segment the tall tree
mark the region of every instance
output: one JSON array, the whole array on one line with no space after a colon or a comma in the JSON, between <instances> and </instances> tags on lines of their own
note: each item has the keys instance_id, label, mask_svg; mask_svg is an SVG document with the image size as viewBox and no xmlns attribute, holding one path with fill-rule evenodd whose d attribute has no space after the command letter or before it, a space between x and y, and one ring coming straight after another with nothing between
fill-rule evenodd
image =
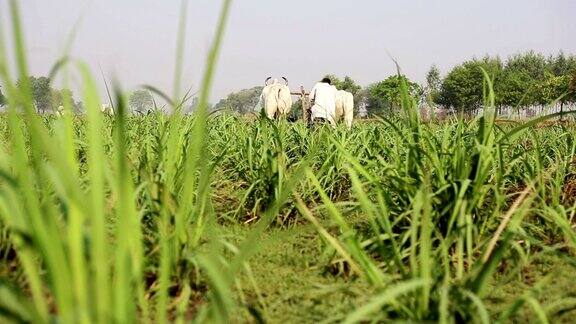
<instances>
[{"instance_id":1,"label":"tall tree","mask_svg":"<svg viewBox=\"0 0 576 324\"><path fill-rule=\"evenodd\" d=\"M404 75L393 75L382 81L368 87L367 109L370 114L380 114L392 112L400 108L402 99L401 94L401 87L402 83L406 83L410 96L418 97L422 95L422 89L418 84L411 81Z\"/></svg>"},{"instance_id":2,"label":"tall tree","mask_svg":"<svg viewBox=\"0 0 576 324\"><path fill-rule=\"evenodd\" d=\"M29 84L31 88L34 100L35 106L38 112L46 112L52 110L51 100L52 94L52 90L50 84L50 79L44 76L40 77L28 76ZM18 87L23 87L22 79L17 82Z\"/></svg>"},{"instance_id":3,"label":"tall tree","mask_svg":"<svg viewBox=\"0 0 576 324\"><path fill-rule=\"evenodd\" d=\"M481 68L485 69L493 80L497 107L525 107L533 105L545 105L558 100L562 106L566 103L574 101L570 87L571 74L576 68L576 56L562 53L546 58L540 54L530 51L511 56L503 63L497 58L487 57L481 60L473 60L462 63L450 71L442 83L439 101L445 106L464 110L473 109L482 105L484 87L483 76Z\"/></svg>"},{"instance_id":4,"label":"tall tree","mask_svg":"<svg viewBox=\"0 0 576 324\"><path fill-rule=\"evenodd\" d=\"M426 76L426 94L427 98L430 102L437 103L439 98L441 85L441 78L439 69L436 65L432 65Z\"/></svg>"},{"instance_id":5,"label":"tall tree","mask_svg":"<svg viewBox=\"0 0 576 324\"><path fill-rule=\"evenodd\" d=\"M494 58L486 57L480 60L475 59L462 63L451 70L443 80L438 102L445 107L451 107L461 111L468 111L479 107L484 103L485 83L485 77L482 70L486 71L489 77L493 80L499 78L502 70L502 62L498 57Z\"/></svg>"},{"instance_id":6,"label":"tall tree","mask_svg":"<svg viewBox=\"0 0 576 324\"><path fill-rule=\"evenodd\" d=\"M549 69L548 70L552 73L547 73L547 82L552 85L550 91L554 93L555 99L559 99L561 106L561 111L565 103L576 103L576 55L571 55L567 56L561 51L557 56L552 58Z\"/></svg>"},{"instance_id":7,"label":"tall tree","mask_svg":"<svg viewBox=\"0 0 576 324\"><path fill-rule=\"evenodd\" d=\"M565 104L573 100L572 94L570 93L570 89L571 75L563 75L557 76L550 74L548 74L546 79L539 83L536 93L538 93L539 99L539 104L546 105L556 101L560 102L560 110L562 111Z\"/></svg>"},{"instance_id":8,"label":"tall tree","mask_svg":"<svg viewBox=\"0 0 576 324\"><path fill-rule=\"evenodd\" d=\"M547 63L549 72L556 76L563 76L570 75L576 67L576 56L572 55L565 55L562 51L555 56L550 56Z\"/></svg>"},{"instance_id":9,"label":"tall tree","mask_svg":"<svg viewBox=\"0 0 576 324\"><path fill-rule=\"evenodd\" d=\"M503 72L495 82L495 91L498 104L503 106L520 107L532 104L535 99L534 92L535 94L537 83L524 71L506 67Z\"/></svg>"},{"instance_id":10,"label":"tall tree","mask_svg":"<svg viewBox=\"0 0 576 324\"><path fill-rule=\"evenodd\" d=\"M253 112L259 100L263 87L261 86L257 86L249 89L244 89L237 92L229 94L226 99L221 99L214 107L215 110L229 110L238 112L244 114Z\"/></svg>"},{"instance_id":11,"label":"tall tree","mask_svg":"<svg viewBox=\"0 0 576 324\"><path fill-rule=\"evenodd\" d=\"M50 85L50 79L47 77L42 77L36 78L32 77L33 79L33 90L37 108L43 112L47 112L52 110L51 103L51 99L52 89Z\"/></svg>"},{"instance_id":12,"label":"tall tree","mask_svg":"<svg viewBox=\"0 0 576 324\"><path fill-rule=\"evenodd\" d=\"M153 109L154 102L152 96L149 91L145 90L135 90L131 95L129 101L129 106L133 112L142 113L146 113Z\"/></svg>"},{"instance_id":13,"label":"tall tree","mask_svg":"<svg viewBox=\"0 0 576 324\"><path fill-rule=\"evenodd\" d=\"M538 103L540 99L538 92L540 85L538 85L546 79L546 73L548 64L546 60L543 56L532 51L514 55L507 59L502 72L495 81L495 90L498 105L505 106L519 107L528 106Z\"/></svg>"},{"instance_id":14,"label":"tall tree","mask_svg":"<svg viewBox=\"0 0 576 324\"><path fill-rule=\"evenodd\" d=\"M535 53L533 50L528 52L514 55L506 60L506 68L519 71L522 71L527 74L533 79L538 80L544 79L546 70L547 64L546 58L541 54Z\"/></svg>"}]
</instances>

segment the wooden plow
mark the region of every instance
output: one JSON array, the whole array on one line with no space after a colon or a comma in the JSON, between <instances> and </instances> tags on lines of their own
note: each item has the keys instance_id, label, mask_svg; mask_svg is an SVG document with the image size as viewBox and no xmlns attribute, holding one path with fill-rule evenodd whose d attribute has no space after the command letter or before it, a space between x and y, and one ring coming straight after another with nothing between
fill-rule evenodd
<instances>
[{"instance_id":1,"label":"wooden plow","mask_svg":"<svg viewBox=\"0 0 576 324\"><path fill-rule=\"evenodd\" d=\"M303 116L304 121L307 123L309 120L309 112L310 106L309 95L304 88L304 86L300 86L300 92L291 92L292 97L293 96L299 96L301 100Z\"/></svg>"}]
</instances>

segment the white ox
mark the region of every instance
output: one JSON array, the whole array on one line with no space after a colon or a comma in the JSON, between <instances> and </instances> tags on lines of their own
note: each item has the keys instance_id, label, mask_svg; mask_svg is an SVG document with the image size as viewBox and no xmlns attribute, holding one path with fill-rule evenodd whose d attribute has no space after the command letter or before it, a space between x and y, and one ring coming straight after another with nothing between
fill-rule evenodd
<instances>
[{"instance_id":1,"label":"white ox","mask_svg":"<svg viewBox=\"0 0 576 324\"><path fill-rule=\"evenodd\" d=\"M65 111L64 106L60 105L56 110L55 114L60 117L64 115Z\"/></svg>"},{"instance_id":2,"label":"white ox","mask_svg":"<svg viewBox=\"0 0 576 324\"><path fill-rule=\"evenodd\" d=\"M102 104L101 108L101 112L108 115L113 115L115 114L114 110L111 105L107 104Z\"/></svg>"},{"instance_id":3,"label":"white ox","mask_svg":"<svg viewBox=\"0 0 576 324\"><path fill-rule=\"evenodd\" d=\"M257 107L261 109L263 105L267 117L271 119L275 119L282 116L283 117L287 115L290 111L292 106L292 99L290 90L288 86L288 81L285 77L281 78L285 81L285 84L278 83L278 79L274 79L272 83L269 83L271 76L265 80L265 86L262 91Z\"/></svg>"},{"instance_id":4,"label":"white ox","mask_svg":"<svg viewBox=\"0 0 576 324\"><path fill-rule=\"evenodd\" d=\"M335 123L343 118L348 129L351 129L352 125L353 118L354 102L354 98L352 93L342 90L336 91L336 97L335 101L336 105L335 118Z\"/></svg>"},{"instance_id":5,"label":"white ox","mask_svg":"<svg viewBox=\"0 0 576 324\"><path fill-rule=\"evenodd\" d=\"M102 104L100 109L101 113L109 115L114 115L115 113L113 108L108 104ZM58 116L63 116L66 112L65 108L61 105L56 109L55 114Z\"/></svg>"}]
</instances>

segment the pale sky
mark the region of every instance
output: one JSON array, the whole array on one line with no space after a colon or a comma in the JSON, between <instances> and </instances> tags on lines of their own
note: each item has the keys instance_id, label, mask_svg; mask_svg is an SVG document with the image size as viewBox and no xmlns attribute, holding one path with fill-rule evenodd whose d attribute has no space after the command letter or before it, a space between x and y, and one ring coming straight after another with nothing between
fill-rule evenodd
<instances>
[{"instance_id":1,"label":"pale sky","mask_svg":"<svg viewBox=\"0 0 576 324\"><path fill-rule=\"evenodd\" d=\"M349 75L363 86L383 79L396 72L390 56L398 60L404 73L416 82L424 82L426 71L435 63L443 73L464 60L487 54L505 56L532 49L545 54L554 54L561 50L576 55L576 0L407 0L403 1L365 0L293 0L289 1L235 0L233 4L215 79L211 100L215 103L230 92L262 84L267 76L287 76L293 89L303 85L308 89L324 74ZM45 75L62 52L68 36L79 20L71 55L89 64L98 82L102 84L99 69L100 65L108 77L115 75L127 90L141 84L151 84L171 94L173 82L175 50L180 4L178 0L21 0L20 5L22 13L31 72L35 75ZM203 70L203 63L212 39L221 3L217 0L190 0L188 6L188 17L183 86L197 89ZM0 0L0 17L4 35L9 34L7 0Z\"/></svg>"}]
</instances>

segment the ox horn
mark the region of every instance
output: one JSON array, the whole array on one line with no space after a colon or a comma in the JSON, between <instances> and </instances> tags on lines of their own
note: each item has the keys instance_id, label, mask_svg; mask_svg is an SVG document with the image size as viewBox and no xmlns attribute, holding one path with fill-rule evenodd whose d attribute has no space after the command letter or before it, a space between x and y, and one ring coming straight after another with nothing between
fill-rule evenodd
<instances>
[{"instance_id":1,"label":"ox horn","mask_svg":"<svg viewBox=\"0 0 576 324\"><path fill-rule=\"evenodd\" d=\"M286 85L288 85L288 81L286 77L282 77L282 78L285 82Z\"/></svg>"},{"instance_id":2,"label":"ox horn","mask_svg":"<svg viewBox=\"0 0 576 324\"><path fill-rule=\"evenodd\" d=\"M266 77L265 84L266 85L268 85L269 80L273 78L271 76L267 78Z\"/></svg>"}]
</instances>

